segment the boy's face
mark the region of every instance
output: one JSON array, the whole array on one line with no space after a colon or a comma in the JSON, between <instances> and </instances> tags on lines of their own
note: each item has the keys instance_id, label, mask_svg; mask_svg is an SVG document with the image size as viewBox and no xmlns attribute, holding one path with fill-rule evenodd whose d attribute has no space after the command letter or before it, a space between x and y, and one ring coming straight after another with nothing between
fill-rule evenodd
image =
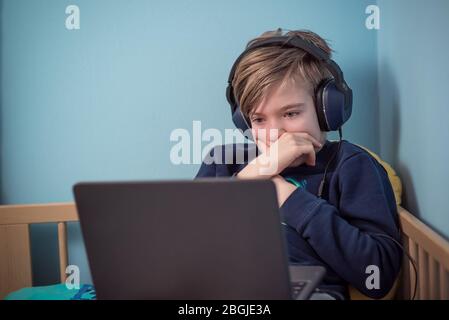
<instances>
[{"instance_id":1,"label":"boy's face","mask_svg":"<svg viewBox=\"0 0 449 320\"><path fill-rule=\"evenodd\" d=\"M251 122L253 136L258 140L262 140L268 146L279 138L284 132L304 132L309 134L319 141L324 144L326 138L326 134L320 130L317 116L313 99L305 87L292 81L287 81L281 85L274 85L267 93L264 99L251 112L249 118ZM265 129L265 136L258 136L257 129ZM270 136L270 129L278 129L277 134Z\"/></svg>"}]
</instances>

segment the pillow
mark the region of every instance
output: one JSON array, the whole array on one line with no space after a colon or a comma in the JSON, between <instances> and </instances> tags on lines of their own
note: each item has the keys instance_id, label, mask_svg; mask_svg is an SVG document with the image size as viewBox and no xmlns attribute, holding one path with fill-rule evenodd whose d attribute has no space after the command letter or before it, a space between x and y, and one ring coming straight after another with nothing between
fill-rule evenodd
<instances>
[{"instance_id":1,"label":"pillow","mask_svg":"<svg viewBox=\"0 0 449 320\"><path fill-rule=\"evenodd\" d=\"M372 156L383 166L387 173L395 195L396 203L398 206L401 204L402 192L402 184L400 179L393 168L386 162L382 160L379 156L370 150L365 147L358 145L360 147L365 150Z\"/></svg>"}]
</instances>

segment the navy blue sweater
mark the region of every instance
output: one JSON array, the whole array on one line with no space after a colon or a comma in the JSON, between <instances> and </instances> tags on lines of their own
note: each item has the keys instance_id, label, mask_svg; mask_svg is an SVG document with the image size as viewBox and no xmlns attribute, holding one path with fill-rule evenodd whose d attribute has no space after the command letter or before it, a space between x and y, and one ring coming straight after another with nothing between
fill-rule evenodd
<instances>
[{"instance_id":1,"label":"navy blue sweater","mask_svg":"<svg viewBox=\"0 0 449 320\"><path fill-rule=\"evenodd\" d=\"M390 239L377 234L385 234L400 242L400 237L396 204L393 191L386 171L372 156L360 147L343 140L338 155L330 164L322 197L317 197L319 183L323 177L324 169L330 158L337 149L338 143L327 141L316 155L316 166L303 165L286 169L279 174L285 178L291 177L301 184L289 197L279 210L286 225L285 230L290 262L306 265L320 265L325 267L327 272L320 289L337 291L348 298L348 283L366 295L373 298L381 298L389 292L400 270L402 253L399 247ZM231 177L244 168L250 160L256 144L235 144L216 147L208 153L209 161L203 162L196 177ZM366 287L366 281L372 272L365 269L372 264L379 268L379 289ZM245 152L245 162L237 164L235 154L239 151ZM230 156L234 155L231 161L223 161Z\"/></svg>"}]
</instances>

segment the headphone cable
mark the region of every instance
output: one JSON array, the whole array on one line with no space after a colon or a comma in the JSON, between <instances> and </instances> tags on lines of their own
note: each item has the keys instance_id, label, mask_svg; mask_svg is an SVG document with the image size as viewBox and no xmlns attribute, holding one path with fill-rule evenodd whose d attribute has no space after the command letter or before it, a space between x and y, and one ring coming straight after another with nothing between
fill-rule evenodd
<instances>
[{"instance_id":1,"label":"headphone cable","mask_svg":"<svg viewBox=\"0 0 449 320\"><path fill-rule=\"evenodd\" d=\"M331 158L328 162L325 168L324 174L322 179L319 185L317 197L322 198L322 195L326 178L329 166L332 162L338 153L339 153L342 142L342 128L340 127L338 128L339 136L339 140L337 149L334 153Z\"/></svg>"},{"instance_id":2,"label":"headphone cable","mask_svg":"<svg viewBox=\"0 0 449 320\"><path fill-rule=\"evenodd\" d=\"M372 235L375 235L386 238L393 241L401 250L406 256L412 265L413 269L414 269L415 279L413 294L410 300L415 300L418 284L419 279L418 278L418 273L415 260L411 257L409 253L404 248L402 244L391 236L381 233L376 233Z\"/></svg>"}]
</instances>

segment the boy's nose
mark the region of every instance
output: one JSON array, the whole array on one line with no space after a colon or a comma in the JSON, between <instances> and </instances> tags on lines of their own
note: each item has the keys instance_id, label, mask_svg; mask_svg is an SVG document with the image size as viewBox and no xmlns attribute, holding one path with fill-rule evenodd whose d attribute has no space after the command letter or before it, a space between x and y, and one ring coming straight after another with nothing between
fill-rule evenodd
<instances>
[{"instance_id":1,"label":"boy's nose","mask_svg":"<svg viewBox=\"0 0 449 320\"><path fill-rule=\"evenodd\" d=\"M281 135L287 131L283 128L284 127L277 125L273 125L275 126L270 126L270 128L267 128L267 135L266 139L267 143L268 146L278 140Z\"/></svg>"}]
</instances>

